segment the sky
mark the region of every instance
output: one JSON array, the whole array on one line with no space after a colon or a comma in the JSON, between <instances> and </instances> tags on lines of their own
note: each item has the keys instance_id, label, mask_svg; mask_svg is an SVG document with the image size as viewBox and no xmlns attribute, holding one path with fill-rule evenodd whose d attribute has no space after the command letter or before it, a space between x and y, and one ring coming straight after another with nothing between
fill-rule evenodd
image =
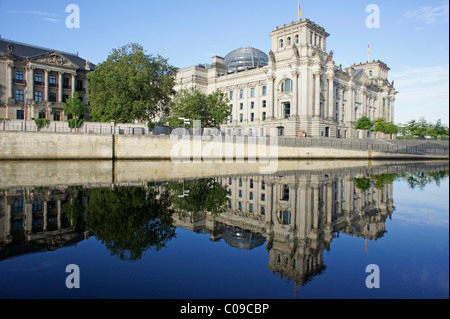
<instances>
[{"instance_id":1,"label":"sky","mask_svg":"<svg viewBox=\"0 0 450 319\"><path fill-rule=\"evenodd\" d=\"M274 28L298 20L298 0L229 0L225 1L207 0L168 0L164 1L144 0L116 1L88 0L0 0L0 34L2 38L67 52L78 53L83 58L97 64L106 60L112 49L134 42L142 45L148 54L160 55L169 60L170 65L182 68L202 63L211 63L213 55L224 56L237 48L251 46L268 53L272 47L269 34ZM393 80L397 91L395 106L395 124L405 123L410 120L423 118L432 123L441 118L444 124L449 125L449 0L411 0L407 1L371 0L321 0L300 0L303 18L308 18L323 27L330 35L327 41L327 52L333 50L335 64L347 67L354 63L365 62L368 58L368 42L371 48L371 60L381 60L390 67L389 80ZM79 7L79 28L67 28L66 21L73 11L66 12L66 7L73 3ZM365 20L372 18L374 12L366 9L372 3L379 8L379 27L369 28Z\"/></svg>"}]
</instances>

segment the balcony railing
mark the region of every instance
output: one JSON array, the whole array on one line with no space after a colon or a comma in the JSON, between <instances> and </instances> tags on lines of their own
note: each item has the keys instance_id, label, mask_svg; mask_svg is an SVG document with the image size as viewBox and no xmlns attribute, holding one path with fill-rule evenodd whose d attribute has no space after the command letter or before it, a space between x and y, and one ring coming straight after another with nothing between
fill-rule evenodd
<instances>
[{"instance_id":1,"label":"balcony railing","mask_svg":"<svg viewBox=\"0 0 450 319\"><path fill-rule=\"evenodd\" d=\"M57 88L58 86L58 84L56 83L49 83L49 87L52 87Z\"/></svg>"},{"instance_id":2,"label":"balcony railing","mask_svg":"<svg viewBox=\"0 0 450 319\"><path fill-rule=\"evenodd\" d=\"M71 89L72 88L71 85L63 85L63 89Z\"/></svg>"},{"instance_id":3,"label":"balcony railing","mask_svg":"<svg viewBox=\"0 0 450 319\"><path fill-rule=\"evenodd\" d=\"M26 85L26 80L20 79L15 79L14 82L16 84L22 84Z\"/></svg>"},{"instance_id":4,"label":"balcony railing","mask_svg":"<svg viewBox=\"0 0 450 319\"><path fill-rule=\"evenodd\" d=\"M34 85L39 86L44 86L44 82L40 81L34 81Z\"/></svg>"}]
</instances>

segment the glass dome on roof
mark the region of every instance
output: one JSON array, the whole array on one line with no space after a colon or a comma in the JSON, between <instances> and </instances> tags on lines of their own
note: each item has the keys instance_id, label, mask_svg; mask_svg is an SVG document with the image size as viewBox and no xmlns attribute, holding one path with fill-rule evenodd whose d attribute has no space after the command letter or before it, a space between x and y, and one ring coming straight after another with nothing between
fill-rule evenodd
<instances>
[{"instance_id":1,"label":"glass dome on roof","mask_svg":"<svg viewBox=\"0 0 450 319\"><path fill-rule=\"evenodd\" d=\"M253 68L259 66L257 65L263 66L268 65L269 57L263 52L257 49L250 47L244 47L246 48L241 48L233 51L226 55L224 59L224 63L228 70L232 72L237 71L243 70L247 68Z\"/></svg>"}]
</instances>

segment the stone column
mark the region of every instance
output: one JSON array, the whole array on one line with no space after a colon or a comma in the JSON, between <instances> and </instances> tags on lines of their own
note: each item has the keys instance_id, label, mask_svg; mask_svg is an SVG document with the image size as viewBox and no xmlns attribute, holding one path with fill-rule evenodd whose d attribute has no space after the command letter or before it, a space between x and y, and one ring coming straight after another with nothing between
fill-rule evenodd
<instances>
[{"instance_id":1,"label":"stone column","mask_svg":"<svg viewBox=\"0 0 450 319\"><path fill-rule=\"evenodd\" d=\"M331 76L327 78L328 80L328 101L327 105L328 105L327 109L326 116L329 120L330 119L334 116L332 116L335 104L334 99L334 77L331 77Z\"/></svg>"},{"instance_id":2,"label":"stone column","mask_svg":"<svg viewBox=\"0 0 450 319\"><path fill-rule=\"evenodd\" d=\"M390 105L390 122L394 122L394 106L395 98L393 97L391 97L390 102L391 102Z\"/></svg>"},{"instance_id":3,"label":"stone column","mask_svg":"<svg viewBox=\"0 0 450 319\"><path fill-rule=\"evenodd\" d=\"M47 231L48 221L48 203L45 199L45 201L43 201L43 231Z\"/></svg>"},{"instance_id":4,"label":"stone column","mask_svg":"<svg viewBox=\"0 0 450 319\"><path fill-rule=\"evenodd\" d=\"M291 73L293 80L293 89L292 94L293 96L291 110L291 116L294 116L292 117L297 118L298 112L298 97L299 93L298 84L298 79L299 73L295 71Z\"/></svg>"},{"instance_id":5,"label":"stone column","mask_svg":"<svg viewBox=\"0 0 450 319\"><path fill-rule=\"evenodd\" d=\"M314 112L314 116L319 117L320 117L320 94L321 90L320 83L320 74L321 73L317 72L313 75L315 76L315 101Z\"/></svg>"},{"instance_id":6,"label":"stone column","mask_svg":"<svg viewBox=\"0 0 450 319\"><path fill-rule=\"evenodd\" d=\"M63 102L63 74L62 72L58 72L58 97L57 102Z\"/></svg>"},{"instance_id":7,"label":"stone column","mask_svg":"<svg viewBox=\"0 0 450 319\"><path fill-rule=\"evenodd\" d=\"M71 87L72 85L71 89L72 97L76 91L76 74L72 74L71 81Z\"/></svg>"},{"instance_id":8,"label":"stone column","mask_svg":"<svg viewBox=\"0 0 450 319\"><path fill-rule=\"evenodd\" d=\"M267 79L267 120L273 120L274 118L274 81L275 77L273 76L269 76Z\"/></svg>"},{"instance_id":9,"label":"stone column","mask_svg":"<svg viewBox=\"0 0 450 319\"><path fill-rule=\"evenodd\" d=\"M12 62L8 62L8 68L6 86L7 84L7 99L14 98L14 63ZM7 103L9 102L8 100Z\"/></svg>"},{"instance_id":10,"label":"stone column","mask_svg":"<svg viewBox=\"0 0 450 319\"><path fill-rule=\"evenodd\" d=\"M29 100L33 100L34 98L34 67L29 67L31 66L27 67L27 97L25 97Z\"/></svg>"},{"instance_id":11,"label":"stone column","mask_svg":"<svg viewBox=\"0 0 450 319\"><path fill-rule=\"evenodd\" d=\"M47 102L48 102L49 96L49 72L51 72L47 69L45 69L44 72L44 101Z\"/></svg>"}]
</instances>

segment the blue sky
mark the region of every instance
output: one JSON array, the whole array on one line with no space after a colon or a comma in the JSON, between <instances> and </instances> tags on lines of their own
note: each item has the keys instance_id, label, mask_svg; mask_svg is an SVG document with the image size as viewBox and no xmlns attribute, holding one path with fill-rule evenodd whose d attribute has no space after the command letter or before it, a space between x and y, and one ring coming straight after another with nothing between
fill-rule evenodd
<instances>
[{"instance_id":1,"label":"blue sky","mask_svg":"<svg viewBox=\"0 0 450 319\"><path fill-rule=\"evenodd\" d=\"M201 63L210 63L213 55L224 56L238 47L251 46L269 53L271 43L268 35L275 27L297 20L297 0L230 0L226 1L206 0L183 1L179 0L156 1L132 0L127 1L45 0L34 0L10 1L0 0L0 33L3 38L74 53L96 64L105 60L112 49L133 42L139 43L151 54L159 54L169 59L169 63L181 68ZM449 109L449 0L420 1L350 0L339 1L325 0L319 1L301 0L302 18L308 18L325 28L330 35L327 44L327 51L333 50L336 64L346 66L367 60L367 44L371 44L371 59L383 60L391 69L389 79L394 80L397 92L395 123L402 123L422 117L431 122L441 118L448 126ZM66 28L66 6L73 3L80 7L80 28ZM365 22L370 13L365 12L368 4L376 4L380 9L380 28L367 28Z\"/></svg>"}]
</instances>

